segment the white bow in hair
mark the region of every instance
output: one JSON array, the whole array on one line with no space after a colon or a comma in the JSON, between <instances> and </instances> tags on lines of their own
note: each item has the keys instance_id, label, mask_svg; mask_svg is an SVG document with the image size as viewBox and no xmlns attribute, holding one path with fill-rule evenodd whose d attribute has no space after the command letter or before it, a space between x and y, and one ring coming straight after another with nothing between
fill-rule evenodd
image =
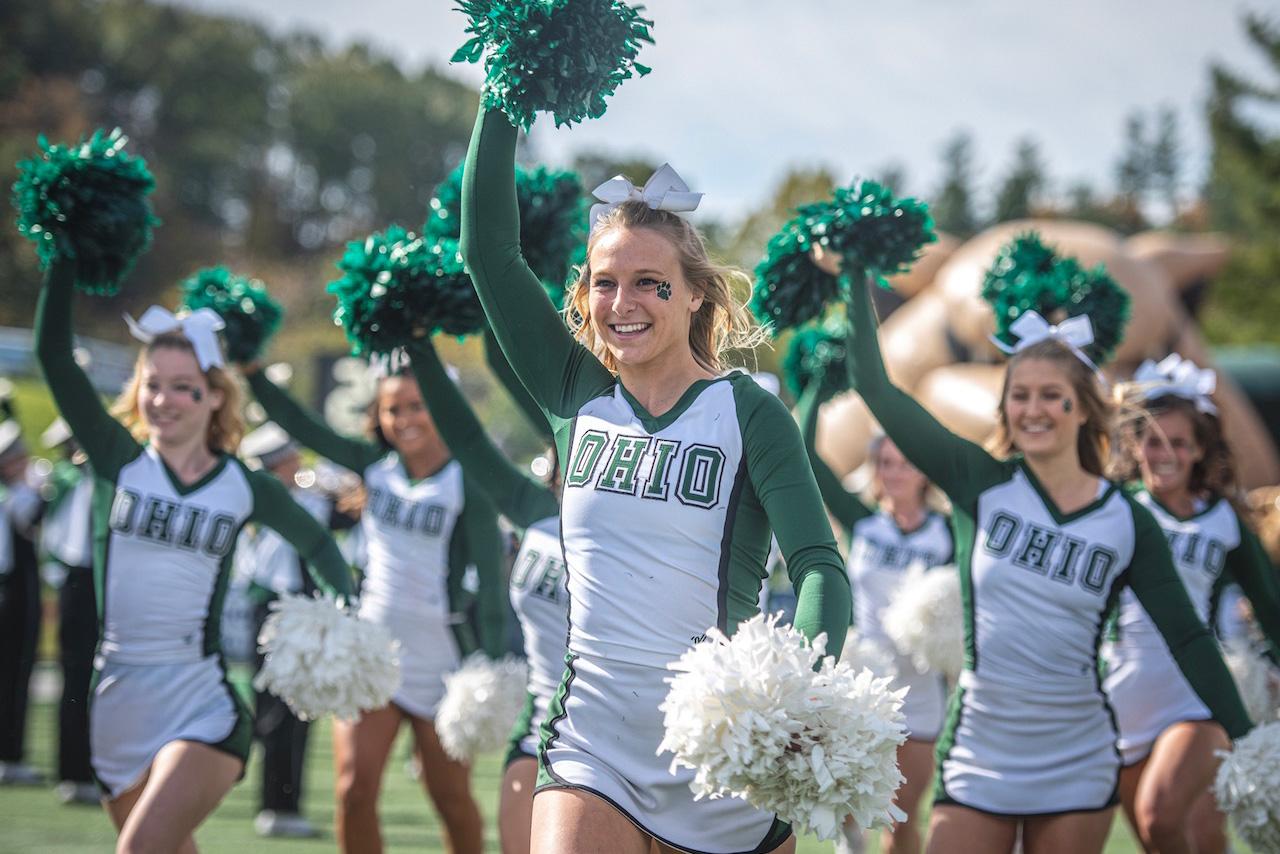
<instances>
[{"instance_id":1,"label":"white bow in hair","mask_svg":"<svg viewBox=\"0 0 1280 854\"><path fill-rule=\"evenodd\" d=\"M1010 347L993 335L990 340L1003 352L1012 355L1042 341L1052 339L1066 345L1077 357L1094 371L1098 372L1097 366L1084 352L1083 348L1093 343L1094 339L1092 325L1087 315L1081 315L1069 318L1057 325L1051 325L1035 310L1028 310L1019 316L1009 327L1009 331L1018 337L1018 342Z\"/></svg>"},{"instance_id":2,"label":"white bow in hair","mask_svg":"<svg viewBox=\"0 0 1280 854\"><path fill-rule=\"evenodd\" d=\"M190 341L198 363L202 371L207 371L212 367L223 367L224 363L217 333L226 326L221 317L210 308L202 308L191 313L179 316L160 306L152 306L136 321L127 312L124 316L133 337L147 345L157 337L166 333L179 332Z\"/></svg>"},{"instance_id":3,"label":"white bow in hair","mask_svg":"<svg viewBox=\"0 0 1280 854\"><path fill-rule=\"evenodd\" d=\"M592 206L590 212L590 228L594 229L598 220L626 201L643 201L650 209L674 212L687 212L696 210L704 194L690 191L688 186L669 164L664 164L648 179L643 188L638 188L626 177L619 175L601 184L593 190L593 196L602 202Z\"/></svg>"},{"instance_id":4,"label":"white bow in hair","mask_svg":"<svg viewBox=\"0 0 1280 854\"><path fill-rule=\"evenodd\" d=\"M1158 363L1151 360L1145 360L1135 373L1134 380L1141 388L1144 400L1152 400L1167 395L1173 395L1193 402L1198 410L1203 413L1217 415L1219 411L1210 398L1216 389L1216 372L1212 369L1199 367L1189 359L1185 359L1176 353L1172 353Z\"/></svg>"}]
</instances>

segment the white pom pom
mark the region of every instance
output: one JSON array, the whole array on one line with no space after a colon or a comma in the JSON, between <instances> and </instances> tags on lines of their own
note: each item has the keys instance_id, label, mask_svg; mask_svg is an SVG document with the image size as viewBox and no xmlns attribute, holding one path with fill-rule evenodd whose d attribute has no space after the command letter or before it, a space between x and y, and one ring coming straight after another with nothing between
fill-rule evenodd
<instances>
[{"instance_id":1,"label":"white pom pom","mask_svg":"<svg viewBox=\"0 0 1280 854\"><path fill-rule=\"evenodd\" d=\"M1231 752L1219 751L1224 760L1216 776L1214 791L1220 809L1229 816L1236 834L1259 854L1277 854L1280 850L1280 721L1259 725L1245 737L1235 742Z\"/></svg>"},{"instance_id":2,"label":"white pom pom","mask_svg":"<svg viewBox=\"0 0 1280 854\"><path fill-rule=\"evenodd\" d=\"M963 667L965 643L963 615L958 571L953 567L924 568L917 566L908 570L882 616L883 628L901 654L908 656L920 672L935 671L954 681Z\"/></svg>"},{"instance_id":3,"label":"white pom pom","mask_svg":"<svg viewBox=\"0 0 1280 854\"><path fill-rule=\"evenodd\" d=\"M398 644L385 627L361 619L340 609L331 597L285 596L275 602L259 636L259 646L267 655L253 686L279 696L301 720L311 720L330 713L341 720L354 720L365 710L381 708L387 704L401 683Z\"/></svg>"},{"instance_id":4,"label":"white pom pom","mask_svg":"<svg viewBox=\"0 0 1280 854\"><path fill-rule=\"evenodd\" d=\"M901 707L905 690L889 691L889 680L826 658L817 673L812 669L824 650L825 636L819 636L811 647L795 628L777 626L778 617L757 616L739 626L731 641L716 629L707 630L709 641L697 645L668 667L678 672L662 705L666 733L657 753L673 752L672 770L683 765L696 771L690 786L696 798L733 795L796 824L797 830L833 840L847 815L864 827L887 826L906 817L891 802L902 780L895 753L906 737Z\"/></svg>"},{"instance_id":5,"label":"white pom pom","mask_svg":"<svg viewBox=\"0 0 1280 854\"><path fill-rule=\"evenodd\" d=\"M850 628L845 641L839 661L855 672L865 668L871 671L874 676L893 680L898 677L898 670L893 649Z\"/></svg>"},{"instance_id":6,"label":"white pom pom","mask_svg":"<svg viewBox=\"0 0 1280 854\"><path fill-rule=\"evenodd\" d=\"M1223 657L1231 672L1250 718L1257 723L1276 719L1276 699L1273 693L1272 679L1268 661L1260 655L1244 640L1233 640L1223 644Z\"/></svg>"},{"instance_id":7,"label":"white pom pom","mask_svg":"<svg viewBox=\"0 0 1280 854\"><path fill-rule=\"evenodd\" d=\"M524 661L510 656L495 661L477 653L468 657L459 669L444 676L445 694L435 716L435 727L443 748L454 760L468 762L478 753L500 748L505 744L526 700L528 669Z\"/></svg>"}]
</instances>

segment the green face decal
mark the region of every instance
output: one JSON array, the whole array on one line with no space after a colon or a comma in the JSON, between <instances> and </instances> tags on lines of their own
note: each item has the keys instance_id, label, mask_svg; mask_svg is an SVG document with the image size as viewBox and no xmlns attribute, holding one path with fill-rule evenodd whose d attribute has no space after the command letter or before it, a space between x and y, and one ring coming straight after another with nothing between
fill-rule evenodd
<instances>
[{"instance_id":1,"label":"green face decal","mask_svg":"<svg viewBox=\"0 0 1280 854\"><path fill-rule=\"evenodd\" d=\"M672 294L672 287L671 283L667 281L663 281L658 283L656 287L656 294L658 298L664 301L670 301Z\"/></svg>"}]
</instances>

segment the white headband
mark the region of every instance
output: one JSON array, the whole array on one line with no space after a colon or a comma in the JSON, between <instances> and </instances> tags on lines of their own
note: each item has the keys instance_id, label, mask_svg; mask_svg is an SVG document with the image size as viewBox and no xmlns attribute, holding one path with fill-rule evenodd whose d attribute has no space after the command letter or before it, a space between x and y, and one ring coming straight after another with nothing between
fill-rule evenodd
<instances>
[{"instance_id":1,"label":"white headband","mask_svg":"<svg viewBox=\"0 0 1280 854\"><path fill-rule=\"evenodd\" d=\"M203 308L191 313L179 316L160 306L151 306L136 322L127 312L124 316L133 337L144 343L149 344L160 335L177 332L184 336L191 344L198 363L202 371L207 371L212 367L224 367L224 362L217 334L225 325L221 317L211 309Z\"/></svg>"},{"instance_id":2,"label":"white headband","mask_svg":"<svg viewBox=\"0 0 1280 854\"><path fill-rule=\"evenodd\" d=\"M1158 363L1151 360L1144 361L1134 374L1134 382L1139 385L1143 400L1150 401L1165 396L1171 395L1193 402L1199 412L1217 416L1219 410L1210 398L1216 389L1216 372L1210 368L1201 369L1192 362L1173 352Z\"/></svg>"},{"instance_id":3,"label":"white headband","mask_svg":"<svg viewBox=\"0 0 1280 854\"><path fill-rule=\"evenodd\" d=\"M1055 340L1067 346L1074 355L1097 374L1099 369L1084 352L1083 348L1093 343L1094 337L1091 322L1086 314L1069 318L1058 325L1051 325L1037 311L1029 310L1021 314L1008 328L1019 340L1012 346L1006 344L993 335L990 339L998 349L1008 355L1013 355L1045 340Z\"/></svg>"},{"instance_id":4,"label":"white headband","mask_svg":"<svg viewBox=\"0 0 1280 854\"><path fill-rule=\"evenodd\" d=\"M626 201L642 201L651 209L678 213L696 210L704 194L692 192L684 181L669 164L664 164L648 179L643 188L638 188L626 177L619 175L601 184L593 190L593 194L601 203L592 205L590 212L590 229L594 230L597 221Z\"/></svg>"}]
</instances>

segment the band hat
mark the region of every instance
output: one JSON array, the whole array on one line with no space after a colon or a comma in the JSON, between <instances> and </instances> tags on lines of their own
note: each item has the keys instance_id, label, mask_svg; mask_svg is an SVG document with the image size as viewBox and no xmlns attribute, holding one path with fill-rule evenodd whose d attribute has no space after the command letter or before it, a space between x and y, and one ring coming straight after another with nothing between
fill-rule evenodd
<instances>
[{"instance_id":1,"label":"band hat","mask_svg":"<svg viewBox=\"0 0 1280 854\"><path fill-rule=\"evenodd\" d=\"M46 448L55 448L73 439L73 435L66 421L59 415L45 430L41 435L41 443Z\"/></svg>"},{"instance_id":2,"label":"band hat","mask_svg":"<svg viewBox=\"0 0 1280 854\"><path fill-rule=\"evenodd\" d=\"M6 461L18 454L27 454L27 448L22 439L20 426L13 418L0 423L0 462Z\"/></svg>"},{"instance_id":3,"label":"band hat","mask_svg":"<svg viewBox=\"0 0 1280 854\"><path fill-rule=\"evenodd\" d=\"M264 468L271 468L298 451L298 447L290 435L275 423L268 421L249 433L241 442L240 452L248 461L256 463Z\"/></svg>"}]
</instances>

